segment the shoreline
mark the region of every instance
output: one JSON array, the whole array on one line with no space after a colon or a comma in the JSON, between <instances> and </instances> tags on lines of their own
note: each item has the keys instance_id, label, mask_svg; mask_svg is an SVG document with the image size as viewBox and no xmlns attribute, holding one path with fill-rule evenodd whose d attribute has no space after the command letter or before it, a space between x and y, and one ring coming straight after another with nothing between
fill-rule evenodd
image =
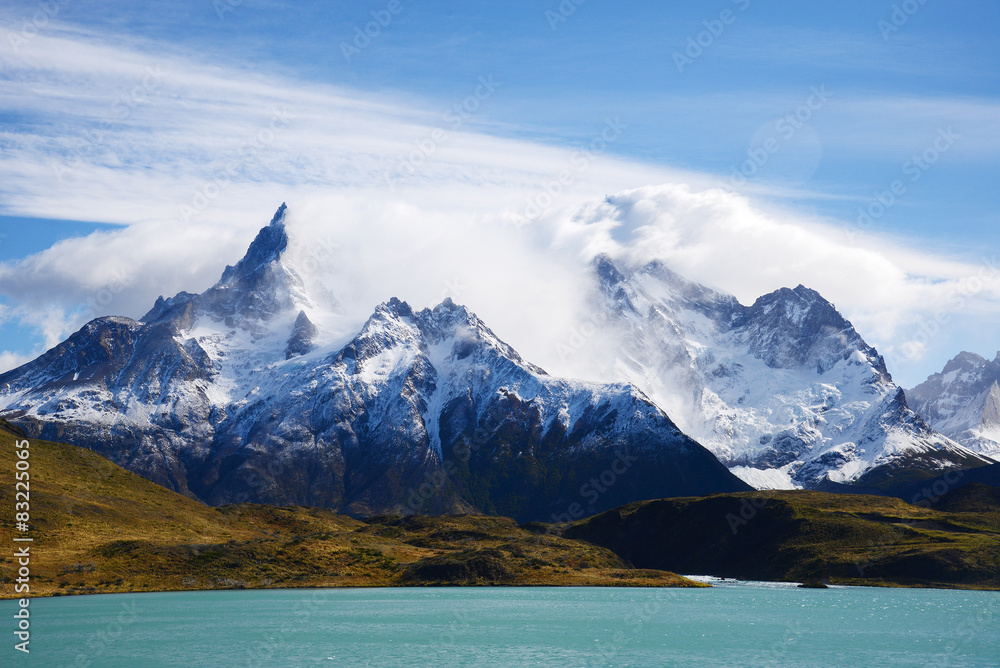
<instances>
[{"instance_id":1,"label":"shoreline","mask_svg":"<svg viewBox=\"0 0 1000 668\"><path fill-rule=\"evenodd\" d=\"M708 575L681 575L679 576L698 585L636 584L575 584L529 583L501 584L492 583L476 584L382 584L328 585L293 587L221 587L190 589L152 589L106 592L52 593L26 597L30 600L95 596L203 593L213 592L270 591L373 590L498 589L624 589L703 590L731 587L801 590L801 582L785 581L747 580ZM893 589L980 592L1000 593L1000 587L958 586L945 586L923 583L910 584L890 583L845 583L829 582L828 590L853 589ZM11 597L4 593L0 598L0 604L6 601L17 601L20 597Z\"/></svg>"}]
</instances>

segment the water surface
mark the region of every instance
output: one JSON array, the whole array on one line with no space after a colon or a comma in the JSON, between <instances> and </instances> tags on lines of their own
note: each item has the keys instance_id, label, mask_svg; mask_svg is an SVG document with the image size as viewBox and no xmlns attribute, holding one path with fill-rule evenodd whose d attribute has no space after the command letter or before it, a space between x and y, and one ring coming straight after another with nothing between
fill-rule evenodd
<instances>
[{"instance_id":1,"label":"water surface","mask_svg":"<svg viewBox=\"0 0 1000 668\"><path fill-rule=\"evenodd\" d=\"M1000 593L860 588L810 590L775 584L726 582L711 589L531 588L479 588L225 591L64 597L32 601L31 665L124 667L147 666L201 666L233 668L240 666L765 666L1000 666ZM15 602L3 601L0 611L9 620Z\"/></svg>"}]
</instances>

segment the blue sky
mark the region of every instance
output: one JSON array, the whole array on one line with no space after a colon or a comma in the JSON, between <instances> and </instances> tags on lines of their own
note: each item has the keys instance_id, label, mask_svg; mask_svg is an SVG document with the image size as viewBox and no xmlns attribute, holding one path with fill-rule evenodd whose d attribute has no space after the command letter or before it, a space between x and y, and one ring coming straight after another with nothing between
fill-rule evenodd
<instances>
[{"instance_id":1,"label":"blue sky","mask_svg":"<svg viewBox=\"0 0 1000 668\"><path fill-rule=\"evenodd\" d=\"M775 274L774 282L810 284L830 296L880 350L901 349L940 309L921 304L926 286L951 285L937 296L951 310L919 353L902 358L896 376L911 385L963 348L991 355L999 347L995 293L964 288L1000 249L1000 190L995 184L1000 156L1000 4L965 1L800 3L751 0L704 2L508 2L380 1L343 3L212 0L133 3L57 0L5 3L0 18L0 264L0 344L9 366L36 354L80 324L83 302L113 282L116 270L130 276L107 309L137 317L159 292L203 288L280 200L329 192L376 193L400 155L427 134L421 128L449 127L445 114L468 99L486 79L496 86L456 128L464 156L448 154L418 177L428 188L451 184L462 206L505 206L537 189L538 179L523 174L562 151L589 144L611 118L626 126L579 188L582 199L658 182L685 182L698 189L716 186L744 195L763 212L832 230L843 253L882 249L908 281L881 306L865 300L865 285L840 290L836 278L809 271ZM205 167L271 118L287 100L303 113L235 177L236 184L196 216L218 241L214 252L177 248L184 269L139 270L157 263L85 254L106 234L178 223L178 210L210 175ZM691 266L693 273L746 299L772 284L735 273ZM367 43L355 37L378 17L385 23ZM56 259L94 267L86 275L60 267ZM431 195L403 194L416 206ZM489 187L490 196L477 197L472 186ZM502 188L518 194L508 199L493 195Z\"/></svg>"}]
</instances>

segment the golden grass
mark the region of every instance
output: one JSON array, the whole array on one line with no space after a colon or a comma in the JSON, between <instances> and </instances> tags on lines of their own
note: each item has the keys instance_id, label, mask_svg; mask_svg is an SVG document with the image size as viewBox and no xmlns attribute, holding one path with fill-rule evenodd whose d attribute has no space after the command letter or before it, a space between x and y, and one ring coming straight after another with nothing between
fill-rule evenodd
<instances>
[{"instance_id":1,"label":"golden grass","mask_svg":"<svg viewBox=\"0 0 1000 668\"><path fill-rule=\"evenodd\" d=\"M580 541L526 531L507 518L476 516L379 518L367 523L320 509L295 507L280 508L251 504L214 508L155 485L88 450L64 444L30 440L30 532L17 534L31 537L31 596L201 589L461 585L702 586L666 571L632 569L608 550ZM14 532L14 445L17 438L0 422L0 525L6 545ZM14 598L12 578L16 565L7 550L0 558L4 598Z\"/></svg>"}]
</instances>

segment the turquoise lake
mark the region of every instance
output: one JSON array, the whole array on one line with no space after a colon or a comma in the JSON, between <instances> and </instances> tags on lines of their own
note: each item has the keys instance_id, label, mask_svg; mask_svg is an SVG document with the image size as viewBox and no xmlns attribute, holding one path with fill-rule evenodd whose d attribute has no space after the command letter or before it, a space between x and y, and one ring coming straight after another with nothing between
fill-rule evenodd
<instances>
[{"instance_id":1,"label":"turquoise lake","mask_svg":"<svg viewBox=\"0 0 1000 668\"><path fill-rule=\"evenodd\" d=\"M30 658L13 651L12 616L16 603L4 600L0 609L8 620L2 665L126 667L165 666L408 666L881 666L1000 666L1000 593L860 588L809 590L779 584L726 582L711 589L505 588L226 591L90 596L32 600Z\"/></svg>"}]
</instances>

